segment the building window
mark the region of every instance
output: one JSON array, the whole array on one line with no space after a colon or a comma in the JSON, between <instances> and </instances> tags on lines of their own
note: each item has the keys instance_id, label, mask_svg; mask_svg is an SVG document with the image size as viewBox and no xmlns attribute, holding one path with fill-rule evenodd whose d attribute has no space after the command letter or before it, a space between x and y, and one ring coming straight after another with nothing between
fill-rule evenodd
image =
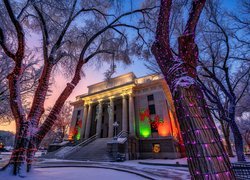
<instances>
[{"instance_id":1,"label":"building window","mask_svg":"<svg viewBox=\"0 0 250 180\"><path fill-rule=\"evenodd\" d=\"M153 94L149 95L147 97L148 102L149 101L153 101L154 99L154 98Z\"/></svg>"},{"instance_id":2,"label":"building window","mask_svg":"<svg viewBox=\"0 0 250 180\"><path fill-rule=\"evenodd\" d=\"M155 105L154 104L147 106L149 107L149 111L150 115L156 114L155 109Z\"/></svg>"}]
</instances>

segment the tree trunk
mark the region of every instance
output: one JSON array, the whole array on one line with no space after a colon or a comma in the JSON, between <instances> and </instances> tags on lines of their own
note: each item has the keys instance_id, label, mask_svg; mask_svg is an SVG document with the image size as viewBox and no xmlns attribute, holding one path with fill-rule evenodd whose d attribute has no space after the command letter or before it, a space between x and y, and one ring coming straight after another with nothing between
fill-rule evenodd
<instances>
[{"instance_id":1,"label":"tree trunk","mask_svg":"<svg viewBox=\"0 0 250 180\"><path fill-rule=\"evenodd\" d=\"M246 161L245 159L243 145L243 139L238 127L235 121L231 121L230 120L229 125L232 131L234 139L235 144L235 148L238 161Z\"/></svg>"},{"instance_id":2,"label":"tree trunk","mask_svg":"<svg viewBox=\"0 0 250 180\"><path fill-rule=\"evenodd\" d=\"M238 161L246 161L245 158L244 154L244 150L243 139L237 124L236 125L235 118L235 109L236 105L235 100L231 100L229 107L228 114L230 121L228 122L231 129L234 137L235 147L237 157Z\"/></svg>"},{"instance_id":3,"label":"tree trunk","mask_svg":"<svg viewBox=\"0 0 250 180\"><path fill-rule=\"evenodd\" d=\"M198 85L193 85L188 88L180 88L175 92L174 101L176 107L176 111L182 132L183 140L184 138L185 145L188 161L189 168L192 178L197 179L235 179L230 165L230 162L224 149L215 125L212 119L201 90Z\"/></svg>"},{"instance_id":4,"label":"tree trunk","mask_svg":"<svg viewBox=\"0 0 250 180\"><path fill-rule=\"evenodd\" d=\"M230 140L230 131L228 123L227 123L222 120L220 120L223 134L225 139L227 154L228 152L229 157L234 157L234 156Z\"/></svg>"},{"instance_id":5,"label":"tree trunk","mask_svg":"<svg viewBox=\"0 0 250 180\"><path fill-rule=\"evenodd\" d=\"M40 144L45 136L49 131L57 119L57 117L61 111L62 108L65 102L72 92L77 84L78 84L81 78L81 76L80 75L82 66L86 63L84 62L86 61L80 60L77 65L74 76L71 82L69 83L67 83L67 85L56 101L53 107L45 121L36 133L35 131L33 135L30 139L29 144L29 148L27 156L27 169L28 173L31 169L31 167L34 157L35 153L40 145Z\"/></svg>"},{"instance_id":6,"label":"tree trunk","mask_svg":"<svg viewBox=\"0 0 250 180\"><path fill-rule=\"evenodd\" d=\"M224 136L225 138L226 147L227 151L229 157L235 157L233 153L231 142L230 140L230 136Z\"/></svg>"},{"instance_id":7,"label":"tree trunk","mask_svg":"<svg viewBox=\"0 0 250 180\"><path fill-rule=\"evenodd\" d=\"M19 175L21 177L25 177L26 175L26 158L28 146L30 138L30 132L29 134L30 129L29 122L25 122L19 125L21 127L17 133L16 138L15 148L13 149L11 157L9 163L5 168L7 168L11 173L15 175Z\"/></svg>"},{"instance_id":8,"label":"tree trunk","mask_svg":"<svg viewBox=\"0 0 250 180\"><path fill-rule=\"evenodd\" d=\"M186 28L182 36L180 36L178 40L179 46L179 55L174 56L170 48L169 33L169 20L172 1L170 0L161 0L161 6L158 21L156 35L156 39L152 47L152 51L157 61L166 81L170 88L176 109L177 117L180 125L187 155L189 169L192 179L210 179L214 180L219 179L235 179L235 176L224 148L220 139L219 135L200 87L196 81L197 77L196 66L197 68L198 48L194 41L195 37L195 28L204 5L205 5L205 0L193 1L191 10Z\"/></svg>"}]
</instances>

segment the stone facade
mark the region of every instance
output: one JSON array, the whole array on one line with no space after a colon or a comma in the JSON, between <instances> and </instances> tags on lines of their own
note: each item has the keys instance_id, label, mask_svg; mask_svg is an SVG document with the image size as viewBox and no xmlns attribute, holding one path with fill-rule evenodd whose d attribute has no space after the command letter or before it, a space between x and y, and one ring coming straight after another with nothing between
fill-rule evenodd
<instances>
[{"instance_id":1,"label":"stone facade","mask_svg":"<svg viewBox=\"0 0 250 180\"><path fill-rule=\"evenodd\" d=\"M76 101L72 104L74 108L69 136L70 141L74 138L78 140L83 140L91 137L95 135L99 138L112 138L121 132L127 132L129 136L127 150L130 159L143 158L176 158L180 157L180 145L181 139L178 122L176 117L171 94L167 85L161 75L157 74L150 75L138 78L133 73L129 73L110 79L110 80L94 84L88 87L88 93L76 97ZM114 122L118 123L117 129L114 129ZM160 148L159 152L154 151L154 148Z\"/></svg>"}]
</instances>

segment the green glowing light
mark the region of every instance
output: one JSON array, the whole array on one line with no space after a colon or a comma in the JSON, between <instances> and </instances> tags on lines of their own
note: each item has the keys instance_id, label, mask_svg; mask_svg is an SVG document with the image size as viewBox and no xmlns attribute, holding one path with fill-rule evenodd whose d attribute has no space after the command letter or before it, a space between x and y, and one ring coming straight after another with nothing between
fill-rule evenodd
<instances>
[{"instance_id":1,"label":"green glowing light","mask_svg":"<svg viewBox=\"0 0 250 180\"><path fill-rule=\"evenodd\" d=\"M76 139L79 140L80 140L81 135L80 132L80 127L78 127L78 132L76 136Z\"/></svg>"},{"instance_id":2,"label":"green glowing light","mask_svg":"<svg viewBox=\"0 0 250 180\"><path fill-rule=\"evenodd\" d=\"M144 121L140 121L139 123L139 127L140 135L141 136L145 138L149 137L151 134L151 127L149 121L148 117L147 119L146 117Z\"/></svg>"}]
</instances>

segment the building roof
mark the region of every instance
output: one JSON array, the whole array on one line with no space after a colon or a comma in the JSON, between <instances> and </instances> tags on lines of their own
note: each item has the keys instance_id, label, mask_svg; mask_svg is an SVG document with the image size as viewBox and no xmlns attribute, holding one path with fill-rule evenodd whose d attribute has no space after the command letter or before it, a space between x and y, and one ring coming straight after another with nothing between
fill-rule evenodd
<instances>
[{"instance_id":1,"label":"building roof","mask_svg":"<svg viewBox=\"0 0 250 180\"><path fill-rule=\"evenodd\" d=\"M103 92L113 90L111 89L119 88L130 85L139 85L146 84L153 81L158 80L163 78L161 74L153 74L147 75L140 77L137 78L133 72L130 72L113 78L108 79L108 80L93 84L88 86L88 93L83 94L76 97L78 99Z\"/></svg>"}]
</instances>

